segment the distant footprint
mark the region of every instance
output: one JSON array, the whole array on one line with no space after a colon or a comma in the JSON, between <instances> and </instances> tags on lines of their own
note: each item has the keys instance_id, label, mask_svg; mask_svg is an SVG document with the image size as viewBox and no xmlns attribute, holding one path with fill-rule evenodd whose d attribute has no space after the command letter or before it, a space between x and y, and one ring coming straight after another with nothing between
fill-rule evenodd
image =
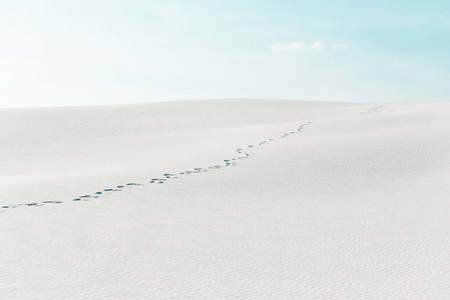
<instances>
[{"instance_id":1,"label":"distant footprint","mask_svg":"<svg viewBox=\"0 0 450 300\"><path fill-rule=\"evenodd\" d=\"M384 106L377 106L369 109L360 113L362 115L367 115L378 112L381 109L387 107L383 105Z\"/></svg>"}]
</instances>

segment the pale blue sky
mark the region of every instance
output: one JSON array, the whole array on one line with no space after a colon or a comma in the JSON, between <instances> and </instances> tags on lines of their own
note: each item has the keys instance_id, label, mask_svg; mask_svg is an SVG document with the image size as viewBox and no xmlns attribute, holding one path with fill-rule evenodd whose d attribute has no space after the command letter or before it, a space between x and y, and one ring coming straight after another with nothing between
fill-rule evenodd
<instances>
[{"instance_id":1,"label":"pale blue sky","mask_svg":"<svg viewBox=\"0 0 450 300\"><path fill-rule=\"evenodd\" d=\"M90 105L207 98L257 98L365 102L396 101L450 101L450 0L393 1L319 0L186 0L182 1L142 0L21 0L0 0L0 107L23 107L69 105Z\"/></svg>"}]
</instances>

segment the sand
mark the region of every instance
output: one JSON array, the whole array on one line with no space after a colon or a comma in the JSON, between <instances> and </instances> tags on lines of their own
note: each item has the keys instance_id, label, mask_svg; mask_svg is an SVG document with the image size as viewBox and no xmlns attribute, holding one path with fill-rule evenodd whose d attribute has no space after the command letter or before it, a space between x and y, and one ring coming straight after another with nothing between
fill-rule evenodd
<instances>
[{"instance_id":1,"label":"sand","mask_svg":"<svg viewBox=\"0 0 450 300\"><path fill-rule=\"evenodd\" d=\"M0 228L1 232L0 299L376 299L450 299L450 195L450 103L381 103L363 104L268 100L225 99L113 106L0 110Z\"/></svg>"}]
</instances>

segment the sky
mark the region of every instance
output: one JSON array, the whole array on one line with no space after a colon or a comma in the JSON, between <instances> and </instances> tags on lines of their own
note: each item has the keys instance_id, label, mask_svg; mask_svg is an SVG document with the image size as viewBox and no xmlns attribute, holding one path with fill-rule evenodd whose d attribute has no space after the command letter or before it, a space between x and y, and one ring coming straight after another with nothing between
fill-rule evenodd
<instances>
[{"instance_id":1,"label":"sky","mask_svg":"<svg viewBox=\"0 0 450 300\"><path fill-rule=\"evenodd\" d=\"M173 100L223 98L252 98L354 102L450 101L450 0L370 0L151 0L0 0L0 108L118 104Z\"/></svg>"}]
</instances>

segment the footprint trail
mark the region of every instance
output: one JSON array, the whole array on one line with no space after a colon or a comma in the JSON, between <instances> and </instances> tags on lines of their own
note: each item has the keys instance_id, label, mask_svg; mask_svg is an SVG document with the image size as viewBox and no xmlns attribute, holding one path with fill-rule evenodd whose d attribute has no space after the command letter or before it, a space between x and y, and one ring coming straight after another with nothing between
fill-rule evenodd
<instances>
[{"instance_id":1,"label":"footprint trail","mask_svg":"<svg viewBox=\"0 0 450 300\"><path fill-rule=\"evenodd\" d=\"M224 168L236 166L237 161L250 158L250 157L254 156L253 150L258 147L279 141L294 134L298 134L302 131L304 127L313 123L313 121L309 121L298 126L295 131L291 131L273 139L268 139L254 145L252 144L244 148L240 148L235 151L237 155L233 157L225 159L219 164L205 167L196 167L191 170L187 170L176 173L166 173L159 177L152 178L147 182L145 184L165 184L172 180L180 178L182 176L189 176ZM100 191L97 191L91 194L80 195L70 200L62 201L48 201L24 203L13 205L4 205L0 207L0 212L6 212L6 211L24 206L31 207L39 207L47 205L61 204L65 202L73 202L90 201L109 194L112 192L118 192L131 187L143 185L145 183L137 183L131 182L121 185L119 185L113 188L106 188Z\"/></svg>"}]
</instances>

